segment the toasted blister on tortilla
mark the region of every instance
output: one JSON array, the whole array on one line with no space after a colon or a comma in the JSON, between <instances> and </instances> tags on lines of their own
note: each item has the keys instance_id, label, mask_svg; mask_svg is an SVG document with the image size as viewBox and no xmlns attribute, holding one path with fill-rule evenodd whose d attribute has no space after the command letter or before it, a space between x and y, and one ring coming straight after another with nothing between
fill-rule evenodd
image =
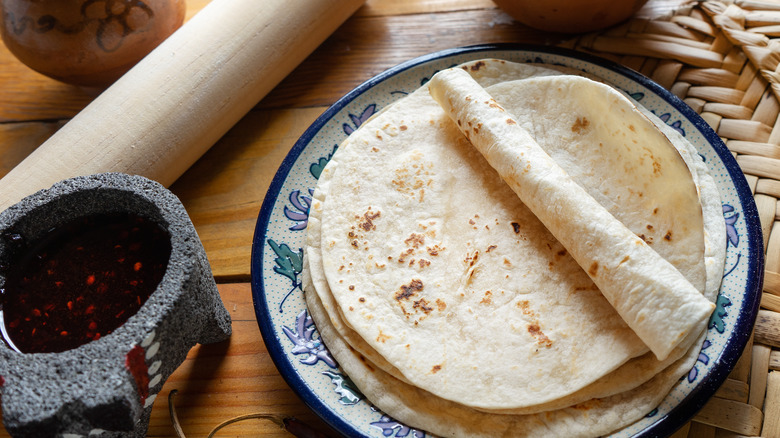
<instances>
[{"instance_id":1,"label":"toasted blister on tortilla","mask_svg":"<svg viewBox=\"0 0 780 438\"><path fill-rule=\"evenodd\" d=\"M502 436L494 425L531 424L529 432L564 431L570 426L585 435L625 426L643 415L666 392L698 352L701 338L692 333L660 361L630 328L583 269L468 140L423 86L374 115L345 140L322 172L310 208L304 263L303 287L312 318L323 331L323 340L369 400L410 425L448 436L476 436L481 424L450 420L474 411L502 417L485 420L493 432L481 431L482 436ZM555 67L513 63L500 60L480 60L460 65L510 111L548 153L614 217L654 248L710 302L717 296L725 255L725 227L715 184L692 145L653 115L612 112L614 103L602 89L593 92L592 81L567 87L564 74ZM624 150L624 142L643 144L653 123L673 141ZM424 414L415 416L415 396L428 399ZM613 127L626 121L624 129L601 130L598 119ZM588 411L597 404L606 408L590 417ZM585 418L599 418L599 427L591 428ZM452 406L452 413L438 412L443 405ZM620 403L602 404L607 397Z\"/></svg>"},{"instance_id":2,"label":"toasted blister on tortilla","mask_svg":"<svg viewBox=\"0 0 780 438\"><path fill-rule=\"evenodd\" d=\"M528 131L520 126L514 116L509 113L463 69L452 68L436 73L429 83L430 93L467 138L482 154L502 178L588 274L617 312L661 361L682 341L700 329L716 307L670 263L615 217L567 174L537 143ZM587 127L587 121L580 122Z\"/></svg>"}]
</instances>

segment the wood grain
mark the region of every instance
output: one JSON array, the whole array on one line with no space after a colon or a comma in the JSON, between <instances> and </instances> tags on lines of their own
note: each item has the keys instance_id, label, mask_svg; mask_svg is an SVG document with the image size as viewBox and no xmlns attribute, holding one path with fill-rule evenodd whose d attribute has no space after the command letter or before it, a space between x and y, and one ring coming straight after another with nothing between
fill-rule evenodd
<instances>
[{"instance_id":1,"label":"wood grain","mask_svg":"<svg viewBox=\"0 0 780 438\"><path fill-rule=\"evenodd\" d=\"M227 283L219 285L220 294L233 322L233 334L228 341L216 344L195 346L189 353L186 360L166 382L155 401L148 436L172 436L174 432L169 414L168 396L171 390L177 390L175 405L178 418L187 437L203 437L220 423L240 415L259 413L295 417L325 433L330 433L331 429L307 408L289 387L279 374L269 356L264 344L254 315L250 285L246 283ZM234 436L290 436L269 420L249 420L224 428L224 434Z\"/></svg>"},{"instance_id":2,"label":"wood grain","mask_svg":"<svg viewBox=\"0 0 780 438\"><path fill-rule=\"evenodd\" d=\"M758 314L754 334L754 338L755 342L765 344L774 347L780 347L780 313L774 311L762 309Z\"/></svg>"},{"instance_id":3,"label":"wood grain","mask_svg":"<svg viewBox=\"0 0 780 438\"><path fill-rule=\"evenodd\" d=\"M254 314L249 281L251 242L260 206L276 170L295 141L324 110L352 88L398 63L435 51L473 44L497 42L555 44L565 40L565 36L539 33L516 23L489 0L367 0L365 5L228 132L171 187L183 201L206 248L224 302L233 319L234 336L228 342L193 348L184 364L167 380L153 408L149 437L174 437L168 411L168 394L174 389L180 391L175 404L187 437L205 436L216 424L239 415L259 412L297 417L325 432L330 429L302 403L276 370L263 343ZM591 38L591 46L616 50L605 56L648 75L689 102L725 138L742 165L754 173L745 175L754 192L778 199L780 193L777 182L780 133L776 120L780 107L755 77L756 71L738 49L715 58L702 45L718 31L695 15L675 17L674 22L633 24L629 33L612 32L599 39ZM756 333L758 359L754 364L752 339L727 382L699 415L673 436L756 436L761 429L760 393L750 385L767 386L763 432L767 436L778 435L780 379L775 371L763 382L750 375L763 369L780 370L780 316L767 308L780 311L776 279L780 257L775 253L767 255L766 306L759 318ZM99 91L62 84L22 66L0 43L0 177L6 173L98 95ZM250 420L230 426L220 436L290 437L268 420ZM188 19L210 0L188 0ZM764 199L764 222L772 222L770 199ZM772 225L768 247L780 239L779 227ZM637 39L654 38L654 33L664 36L651 43L633 44ZM669 49L674 57L658 52L660 59L639 56ZM710 52L729 43L722 39L714 42ZM775 225L780 217L780 208L774 207ZM767 362L765 345L773 347Z\"/></svg>"},{"instance_id":4,"label":"wood grain","mask_svg":"<svg viewBox=\"0 0 780 438\"><path fill-rule=\"evenodd\" d=\"M0 209L5 209L23 198L67 178L106 172L120 172L145 176L168 187L361 6L365 0L300 0L297 10L282 0L212 0L206 7L161 43L0 180Z\"/></svg>"},{"instance_id":5,"label":"wood grain","mask_svg":"<svg viewBox=\"0 0 780 438\"><path fill-rule=\"evenodd\" d=\"M303 131L323 112L324 107L252 111L231 130L170 188L183 202L201 238L212 266L212 270L218 281L248 281L252 239L260 206L272 179L285 156Z\"/></svg>"},{"instance_id":6,"label":"wood grain","mask_svg":"<svg viewBox=\"0 0 780 438\"><path fill-rule=\"evenodd\" d=\"M177 412L187 436L203 436L219 423L239 415L258 412L295 416L323 431L330 430L293 393L276 370L265 349L255 320L249 283L224 283L249 280L251 244L258 212L270 182L286 154L301 134L327 107L352 88L392 66L430 52L469 44L494 42L545 43L557 41L555 36L544 36L516 24L488 0L370 0L363 7L227 133L170 188L183 201L204 244L227 309L233 317L234 336L223 344L194 347L184 364L168 379L155 402L148 436L174 436L168 412L168 394L175 388ZM63 84L27 69L0 44L0 176L9 171L98 95L98 91ZM229 426L224 433L231 436L290 436L270 421L252 420ZM187 18L191 18L209 0L189 0Z\"/></svg>"},{"instance_id":7,"label":"wood grain","mask_svg":"<svg viewBox=\"0 0 780 438\"><path fill-rule=\"evenodd\" d=\"M397 16L359 16L349 20L259 104L261 108L290 107L328 105L356 86L391 67L419 56L442 50L468 45L507 42L530 44L552 44L562 40L563 36L544 35L518 24L502 11L495 9L487 9Z\"/></svg>"},{"instance_id":8,"label":"wood grain","mask_svg":"<svg viewBox=\"0 0 780 438\"><path fill-rule=\"evenodd\" d=\"M215 275L221 280L247 280L249 276L248 257L257 213L266 188L286 152L314 119L311 114L320 113L345 93L371 77L395 65L421 55L444 49L477 43L508 42L544 44L558 41L562 37L543 35L513 22L510 17L484 0L473 5L462 0L408 1L381 2L377 0L369 2L329 38L246 116L213 147L220 152L210 152L188 170L171 189L182 199L206 247ZM30 72L21 76L40 83L41 90L0 103L0 108L24 108L21 114L9 115L11 121L49 120L54 119L62 123L90 102L91 95ZM271 132L263 127L264 120L290 117L283 112L277 115L272 112L279 109L306 109L300 113L310 115L285 132L284 138L276 138L276 154L269 156L264 152L274 140L266 136ZM52 134L46 127L33 124L29 129L37 132L29 136L23 153L6 153L17 148L13 142L0 141L0 156L10 156L11 163L0 168L3 174ZM220 167L219 163L227 163L223 156L233 157L242 153L240 166ZM0 62L19 63L2 47ZM39 94L69 91L52 99L35 99ZM190 4L189 16L208 2L201 0ZM0 90L12 89L11 84L0 81ZM237 137L244 139L241 146L230 142ZM258 142L246 144L247 138Z\"/></svg>"}]
</instances>

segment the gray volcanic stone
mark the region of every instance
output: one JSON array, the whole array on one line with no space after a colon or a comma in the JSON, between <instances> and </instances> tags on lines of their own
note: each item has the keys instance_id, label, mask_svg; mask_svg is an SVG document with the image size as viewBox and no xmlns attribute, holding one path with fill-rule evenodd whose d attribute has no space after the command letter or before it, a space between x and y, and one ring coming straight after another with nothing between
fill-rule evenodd
<instances>
[{"instance_id":1,"label":"gray volcanic stone","mask_svg":"<svg viewBox=\"0 0 780 438\"><path fill-rule=\"evenodd\" d=\"M19 353L0 340L0 391L3 419L7 432L16 437L64 436L70 438L104 436L145 436L153 402L165 381L182 362L194 344L224 341L232 334L230 317L220 298L201 242L184 208L176 196L159 184L145 178L116 173L107 173L65 180L26 198L0 214L0 289L4 289L11 250L7 241L1 238L11 230L32 241L52 228L77 218L100 213L125 212L136 213L161 225L170 233L171 253L166 271L157 288L139 310L122 325L107 336L60 353Z\"/></svg>"}]
</instances>

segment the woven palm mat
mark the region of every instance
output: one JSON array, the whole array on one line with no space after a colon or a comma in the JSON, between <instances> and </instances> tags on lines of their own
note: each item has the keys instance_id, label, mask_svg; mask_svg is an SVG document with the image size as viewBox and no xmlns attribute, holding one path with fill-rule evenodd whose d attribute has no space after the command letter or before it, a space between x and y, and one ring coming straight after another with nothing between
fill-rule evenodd
<instances>
[{"instance_id":1,"label":"woven palm mat","mask_svg":"<svg viewBox=\"0 0 780 438\"><path fill-rule=\"evenodd\" d=\"M753 192L762 227L766 257L764 288L760 312L751 343L722 387L694 419L677 432L673 437L730 437L753 436L780 437L780 203L780 102L780 37L780 6L780 0L747 0L743 1L707 1L689 4L670 13L668 17L648 19L637 18L603 32L584 35L562 44L567 47L601 56L643 73L682 99L707 121L735 156Z\"/></svg>"}]
</instances>

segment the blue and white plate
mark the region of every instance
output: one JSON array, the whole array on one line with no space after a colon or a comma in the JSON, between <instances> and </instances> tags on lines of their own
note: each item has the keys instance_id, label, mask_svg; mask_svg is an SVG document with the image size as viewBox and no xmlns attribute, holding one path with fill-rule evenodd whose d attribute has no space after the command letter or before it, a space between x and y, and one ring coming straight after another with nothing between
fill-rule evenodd
<instances>
[{"instance_id":1,"label":"blue and white plate","mask_svg":"<svg viewBox=\"0 0 780 438\"><path fill-rule=\"evenodd\" d=\"M307 219L312 193L321 172L339 144L373 114L424 84L437 71L465 62L482 58L498 58L516 62L558 64L585 71L623 90L687 138L698 150L716 181L721 196L728 237L727 260L716 308L697 362L656 409L632 426L620 432L618 436L656 436L669 434L689 420L715 392L734 366L749 338L759 307L763 267L763 246L758 216L751 192L738 165L717 135L697 114L679 99L646 77L614 63L580 53L555 48L508 45L482 45L455 49L424 56L399 65L365 82L340 99L312 124L296 143L273 179L259 214L254 237L251 264L253 298L256 315L265 344L281 374L307 405L338 431L350 437L422 437L430 434L402 425L372 406L339 367L322 343L306 308L301 287L301 275Z\"/></svg>"}]
</instances>

